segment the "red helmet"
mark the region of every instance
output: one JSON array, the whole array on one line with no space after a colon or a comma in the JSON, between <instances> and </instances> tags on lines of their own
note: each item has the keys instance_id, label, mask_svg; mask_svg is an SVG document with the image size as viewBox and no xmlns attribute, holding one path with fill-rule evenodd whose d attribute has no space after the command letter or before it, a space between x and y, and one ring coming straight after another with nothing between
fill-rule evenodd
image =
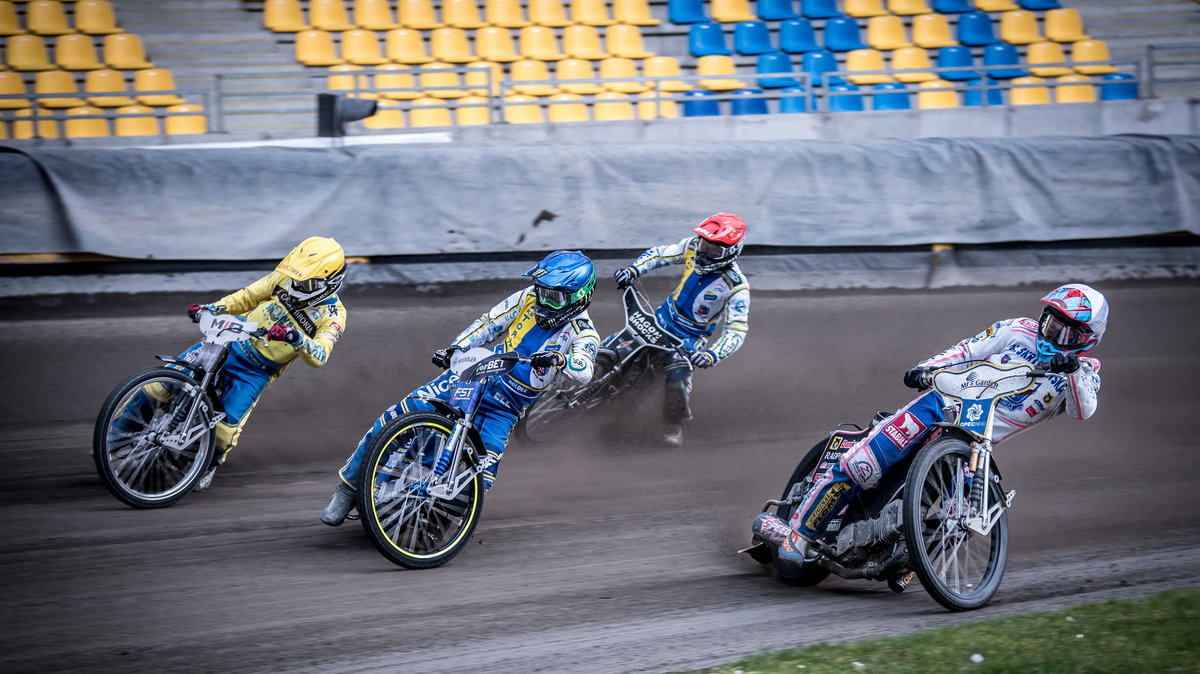
<instances>
[{"instance_id":1,"label":"red helmet","mask_svg":"<svg viewBox=\"0 0 1200 674\"><path fill-rule=\"evenodd\" d=\"M701 274L712 273L730 267L741 251L746 229L745 221L739 216L729 213L717 213L707 218L692 230L698 235L695 268Z\"/></svg>"}]
</instances>

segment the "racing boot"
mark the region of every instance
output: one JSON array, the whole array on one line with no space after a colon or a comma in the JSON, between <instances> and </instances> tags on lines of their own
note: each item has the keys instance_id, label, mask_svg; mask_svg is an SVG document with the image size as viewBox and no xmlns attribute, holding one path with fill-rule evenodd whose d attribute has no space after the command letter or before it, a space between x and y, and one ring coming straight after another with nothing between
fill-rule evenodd
<instances>
[{"instance_id":1,"label":"racing boot","mask_svg":"<svg viewBox=\"0 0 1200 674\"><path fill-rule=\"evenodd\" d=\"M663 442L669 446L678 447L682 445L683 441L683 423L669 423L664 426Z\"/></svg>"},{"instance_id":2,"label":"racing boot","mask_svg":"<svg viewBox=\"0 0 1200 674\"><path fill-rule=\"evenodd\" d=\"M340 481L332 494L327 505L320 515L321 521L330 526L340 526L355 507L356 497L355 491Z\"/></svg>"},{"instance_id":3,"label":"racing boot","mask_svg":"<svg viewBox=\"0 0 1200 674\"><path fill-rule=\"evenodd\" d=\"M196 483L193 488L192 492L202 492L206 490L211 486L217 466L213 466L208 469Z\"/></svg>"},{"instance_id":4,"label":"racing boot","mask_svg":"<svg viewBox=\"0 0 1200 674\"><path fill-rule=\"evenodd\" d=\"M807 554L811 541L806 537L793 530L784 520L772 514L764 512L757 516L752 526L752 531L757 538L777 547L779 559L798 565L802 565L808 561Z\"/></svg>"}]
</instances>

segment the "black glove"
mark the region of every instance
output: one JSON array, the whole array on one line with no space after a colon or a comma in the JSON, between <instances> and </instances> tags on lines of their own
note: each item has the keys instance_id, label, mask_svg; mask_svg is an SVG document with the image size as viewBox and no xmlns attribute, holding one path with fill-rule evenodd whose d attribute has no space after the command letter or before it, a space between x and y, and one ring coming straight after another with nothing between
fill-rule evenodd
<instances>
[{"instance_id":1,"label":"black glove","mask_svg":"<svg viewBox=\"0 0 1200 674\"><path fill-rule=\"evenodd\" d=\"M530 364L533 368L562 368L566 363L566 359L564 355L559 352L545 351L540 351L531 355L529 360Z\"/></svg>"},{"instance_id":2,"label":"black glove","mask_svg":"<svg viewBox=\"0 0 1200 674\"><path fill-rule=\"evenodd\" d=\"M439 368L444 369L449 368L452 354L459 348L452 345L445 348L436 350L432 358L432 363Z\"/></svg>"},{"instance_id":3,"label":"black glove","mask_svg":"<svg viewBox=\"0 0 1200 674\"><path fill-rule=\"evenodd\" d=\"M1074 353L1057 353L1050 359L1049 366L1049 370L1054 373L1065 374L1071 374L1079 370L1080 364L1078 356Z\"/></svg>"},{"instance_id":4,"label":"black glove","mask_svg":"<svg viewBox=\"0 0 1200 674\"><path fill-rule=\"evenodd\" d=\"M690 356L689 359L693 367L703 369L711 367L715 364L716 360L715 355L710 351L706 349L694 351Z\"/></svg>"},{"instance_id":5,"label":"black glove","mask_svg":"<svg viewBox=\"0 0 1200 674\"><path fill-rule=\"evenodd\" d=\"M193 304L188 308L186 312L188 316L193 322L198 323L199 321L199 313L205 309L205 305Z\"/></svg>"},{"instance_id":6,"label":"black glove","mask_svg":"<svg viewBox=\"0 0 1200 674\"><path fill-rule=\"evenodd\" d=\"M300 340L299 332L293 328L280 325L274 325L269 330L267 336L268 340L273 341L283 341L289 344L294 344Z\"/></svg>"},{"instance_id":7,"label":"black glove","mask_svg":"<svg viewBox=\"0 0 1200 674\"><path fill-rule=\"evenodd\" d=\"M917 367L906 371L903 378L904 385L910 388L921 390L930 388L932 381L932 372L929 368Z\"/></svg>"},{"instance_id":8,"label":"black glove","mask_svg":"<svg viewBox=\"0 0 1200 674\"><path fill-rule=\"evenodd\" d=\"M635 268L631 267L624 267L614 271L614 278L619 288L624 289L633 283L637 279L638 274Z\"/></svg>"}]
</instances>

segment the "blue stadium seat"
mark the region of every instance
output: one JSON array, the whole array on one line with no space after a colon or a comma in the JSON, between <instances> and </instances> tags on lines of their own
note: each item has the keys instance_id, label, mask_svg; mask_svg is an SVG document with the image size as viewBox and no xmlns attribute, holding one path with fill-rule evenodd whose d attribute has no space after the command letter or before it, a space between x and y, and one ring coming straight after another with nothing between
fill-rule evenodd
<instances>
[{"instance_id":1,"label":"blue stadium seat","mask_svg":"<svg viewBox=\"0 0 1200 674\"><path fill-rule=\"evenodd\" d=\"M974 11L961 14L958 21L956 37L960 43L969 46L986 46L1001 41L995 37L991 16L985 12Z\"/></svg>"},{"instance_id":2,"label":"blue stadium seat","mask_svg":"<svg viewBox=\"0 0 1200 674\"><path fill-rule=\"evenodd\" d=\"M805 53L802 59L801 71L810 74L812 86L820 86L824 84L842 84L846 81L840 76L828 76L824 73L839 70L839 65L835 55L827 49Z\"/></svg>"},{"instance_id":3,"label":"blue stadium seat","mask_svg":"<svg viewBox=\"0 0 1200 674\"><path fill-rule=\"evenodd\" d=\"M731 55L732 51L728 48L724 31L720 23L707 21L692 24L689 29L689 48L693 56L720 55Z\"/></svg>"},{"instance_id":4,"label":"blue stadium seat","mask_svg":"<svg viewBox=\"0 0 1200 674\"><path fill-rule=\"evenodd\" d=\"M908 110L912 108L911 98L904 83L897 82L875 84L873 88L876 93L872 97L872 110Z\"/></svg>"},{"instance_id":5,"label":"blue stadium seat","mask_svg":"<svg viewBox=\"0 0 1200 674\"><path fill-rule=\"evenodd\" d=\"M683 117L709 116L720 116L720 109L717 100L711 100L716 94L712 91L698 89L696 90L688 91L684 93L683 107Z\"/></svg>"},{"instance_id":6,"label":"blue stadium seat","mask_svg":"<svg viewBox=\"0 0 1200 674\"><path fill-rule=\"evenodd\" d=\"M983 62L985 66L1015 66L1020 64L1020 58L1015 45L1004 43L998 43L986 47L984 51ZM999 79L1009 79L1028 75L1028 71L1018 68L995 68L989 67L986 72L987 77Z\"/></svg>"},{"instance_id":7,"label":"blue stadium seat","mask_svg":"<svg viewBox=\"0 0 1200 674\"><path fill-rule=\"evenodd\" d=\"M962 46L949 46L940 48L937 53L936 66L941 68L974 67L973 57L970 48ZM951 81L959 81L975 79L979 79L979 73L975 71L964 70L960 71L949 71L937 73L940 78Z\"/></svg>"},{"instance_id":8,"label":"blue stadium seat","mask_svg":"<svg viewBox=\"0 0 1200 674\"><path fill-rule=\"evenodd\" d=\"M756 98L764 93L763 89L751 88L743 88L731 92L734 96L732 102L731 115L753 115L768 114L767 102L766 98Z\"/></svg>"},{"instance_id":9,"label":"blue stadium seat","mask_svg":"<svg viewBox=\"0 0 1200 674\"><path fill-rule=\"evenodd\" d=\"M1111 73L1101 76L1100 93L1100 100L1104 101L1117 100L1133 100L1139 97L1138 85L1133 74L1124 73Z\"/></svg>"},{"instance_id":10,"label":"blue stadium seat","mask_svg":"<svg viewBox=\"0 0 1200 674\"><path fill-rule=\"evenodd\" d=\"M1022 9L1036 11L1058 9L1062 7L1060 3L1055 0L1018 0L1018 4Z\"/></svg>"},{"instance_id":11,"label":"blue stadium seat","mask_svg":"<svg viewBox=\"0 0 1200 674\"><path fill-rule=\"evenodd\" d=\"M670 22L678 24L687 24L708 21L709 19L705 12L705 4L704 0L668 0L668 13Z\"/></svg>"},{"instance_id":12,"label":"blue stadium seat","mask_svg":"<svg viewBox=\"0 0 1200 674\"><path fill-rule=\"evenodd\" d=\"M829 110L832 112L848 112L861 111L865 110L863 98L861 94L853 93L841 93L841 95L828 95L843 92L858 92L860 88L856 85L847 83L829 86L827 90Z\"/></svg>"},{"instance_id":13,"label":"blue stadium seat","mask_svg":"<svg viewBox=\"0 0 1200 674\"><path fill-rule=\"evenodd\" d=\"M799 86L800 82L793 76L794 64L788 55L776 52L760 55L757 60L756 69L757 74L782 74L787 76L767 77L759 77L757 81L762 88L782 88Z\"/></svg>"},{"instance_id":14,"label":"blue stadium seat","mask_svg":"<svg viewBox=\"0 0 1200 674\"><path fill-rule=\"evenodd\" d=\"M1000 106L1004 105L1003 90L998 88L990 88L998 85L998 81L991 79L985 80L989 87L987 91L987 105ZM963 105L970 107L981 106L983 98L981 89L969 89L963 92ZM980 86L982 81L978 78L965 82L966 86L973 87Z\"/></svg>"},{"instance_id":15,"label":"blue stadium seat","mask_svg":"<svg viewBox=\"0 0 1200 674\"><path fill-rule=\"evenodd\" d=\"M782 51L789 53L804 53L822 49L816 42L815 31L811 21L804 19L794 19L781 22L779 32L780 47Z\"/></svg>"},{"instance_id":16,"label":"blue stadium seat","mask_svg":"<svg viewBox=\"0 0 1200 674\"><path fill-rule=\"evenodd\" d=\"M854 18L848 17L829 19L824 25L825 49L837 52L842 52L868 48L861 38L858 24Z\"/></svg>"},{"instance_id":17,"label":"blue stadium seat","mask_svg":"<svg viewBox=\"0 0 1200 674\"><path fill-rule=\"evenodd\" d=\"M804 0L801 4L802 13L805 18L812 19L827 19L843 17L844 16L838 9L837 4L837 0Z\"/></svg>"},{"instance_id":18,"label":"blue stadium seat","mask_svg":"<svg viewBox=\"0 0 1200 674\"><path fill-rule=\"evenodd\" d=\"M793 0L758 0L757 5L757 13L759 17L764 20L786 20L800 17L794 10Z\"/></svg>"},{"instance_id":19,"label":"blue stadium seat","mask_svg":"<svg viewBox=\"0 0 1200 674\"><path fill-rule=\"evenodd\" d=\"M974 6L971 0L933 0L932 5L933 11L938 13L945 14L961 13L974 11Z\"/></svg>"},{"instance_id":20,"label":"blue stadium seat","mask_svg":"<svg viewBox=\"0 0 1200 674\"><path fill-rule=\"evenodd\" d=\"M771 53L778 51L771 43L770 31L765 21L743 21L735 24L734 33L734 48L737 53L747 55L755 55Z\"/></svg>"},{"instance_id":21,"label":"blue stadium seat","mask_svg":"<svg viewBox=\"0 0 1200 674\"><path fill-rule=\"evenodd\" d=\"M803 113L809 111L809 97L806 95L780 97L780 113ZM780 94L807 94L805 87L789 87L780 90Z\"/></svg>"}]
</instances>

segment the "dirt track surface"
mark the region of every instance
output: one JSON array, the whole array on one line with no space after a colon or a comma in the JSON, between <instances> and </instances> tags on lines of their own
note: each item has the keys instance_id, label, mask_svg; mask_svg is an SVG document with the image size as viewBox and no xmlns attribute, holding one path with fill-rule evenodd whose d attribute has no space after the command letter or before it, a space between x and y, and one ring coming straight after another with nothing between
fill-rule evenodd
<instances>
[{"instance_id":1,"label":"dirt track surface","mask_svg":"<svg viewBox=\"0 0 1200 674\"><path fill-rule=\"evenodd\" d=\"M803 450L839 422L865 422L876 409L894 409L911 397L899 382L904 368L1001 318L1035 314L1046 288L758 293L753 300L750 339L733 359L697 376L693 421L684 449L660 447L654 438L657 392L590 420L549 446L511 444L472 543L443 568L415 573L393 566L376 553L355 521L334 530L317 520L344 457L383 408L435 374L428 355L515 286L463 294L415 297L392 291L348 290L349 330L325 369L296 366L269 390L212 489L162 511L138 511L121 506L99 484L89 454L94 417L107 392L127 374L155 363L151 354L179 352L197 336L182 308L207 296L9 301L0 317L0 367L4 380L0 438L0 507L4 629L0 630L0 671L74 671L353 672L593 672L666 671L719 663L749 652L894 633L1200 583L1200 462L1190 424L1198 403L1200 282L1123 282L1104 286L1113 306L1109 337L1094 353L1104 362L1100 411L1086 423L1061 418L1009 442L997 453L1007 489L1015 489L1009 570L993 605L972 614L947 614L916 586L901 596L874 582L831 580L810 590L785 586L734 550L748 542L748 524L766 498L776 497ZM592 313L603 334L618 327L617 295L607 288L597 296Z\"/></svg>"}]
</instances>

